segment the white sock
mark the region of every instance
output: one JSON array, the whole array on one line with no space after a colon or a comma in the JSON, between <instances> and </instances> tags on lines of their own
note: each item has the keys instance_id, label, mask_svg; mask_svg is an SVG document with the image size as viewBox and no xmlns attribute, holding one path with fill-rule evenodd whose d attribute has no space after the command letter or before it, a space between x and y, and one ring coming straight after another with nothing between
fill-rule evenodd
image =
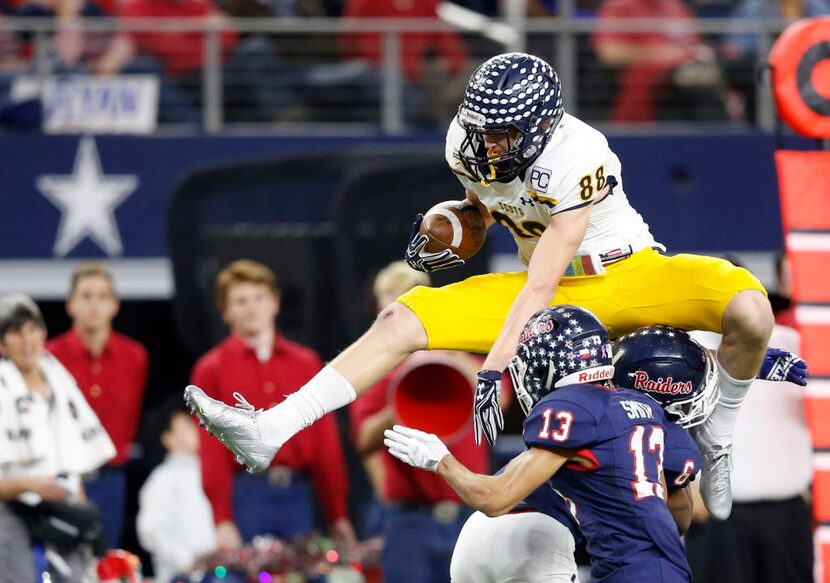
<instances>
[{"instance_id":1,"label":"white sock","mask_svg":"<svg viewBox=\"0 0 830 583\"><path fill-rule=\"evenodd\" d=\"M298 391L289 395L283 402L260 414L258 420L260 434L265 444L272 447L279 447L294 435L327 413L351 403L358 396L350 383L331 366L326 366Z\"/></svg>"},{"instance_id":2,"label":"white sock","mask_svg":"<svg viewBox=\"0 0 830 583\"><path fill-rule=\"evenodd\" d=\"M708 434L720 441L727 440L730 444L734 428L741 405L746 396L750 386L755 379L737 380L731 377L725 370L719 361L717 361L719 376L718 382L721 393L718 403L704 427Z\"/></svg>"}]
</instances>

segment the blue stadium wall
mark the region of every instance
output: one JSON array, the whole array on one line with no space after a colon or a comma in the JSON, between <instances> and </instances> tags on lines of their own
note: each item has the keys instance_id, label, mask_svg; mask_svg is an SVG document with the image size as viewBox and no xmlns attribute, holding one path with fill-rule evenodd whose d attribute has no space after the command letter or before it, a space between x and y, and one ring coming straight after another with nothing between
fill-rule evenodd
<instances>
[{"instance_id":1,"label":"blue stadium wall","mask_svg":"<svg viewBox=\"0 0 830 583\"><path fill-rule=\"evenodd\" d=\"M774 139L758 132L700 135L612 135L609 141L623 162L624 186L632 203L648 221L658 239L672 250L774 252L782 247L776 176L773 163ZM172 192L179 181L193 170L245 161L328 151L333 155L356 146L379 145L390 149L402 144L434 144L436 149L442 148L442 137L437 135L408 138L301 136L239 137L158 137L98 136L94 138L103 176L136 176L138 185L113 212L123 248L122 258L157 258L167 256L165 213ZM0 259L51 259L63 214L36 186L42 176L72 176L80 141L79 136L7 135L0 136L0 149L4 155L0 195L3 211L0 215ZM283 222L315 222L327 220L328 192L296 193L274 202L276 214L268 219ZM72 249L64 258L108 256L89 236ZM513 253L512 241L501 228L494 249L497 253ZM447 193L446 198L460 198L460 190Z\"/></svg>"}]
</instances>

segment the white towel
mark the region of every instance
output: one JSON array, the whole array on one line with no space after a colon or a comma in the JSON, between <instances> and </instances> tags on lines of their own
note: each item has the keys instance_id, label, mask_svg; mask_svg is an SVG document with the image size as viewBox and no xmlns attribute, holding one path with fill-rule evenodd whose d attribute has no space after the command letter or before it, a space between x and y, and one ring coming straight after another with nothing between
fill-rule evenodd
<instances>
[{"instance_id":1,"label":"white towel","mask_svg":"<svg viewBox=\"0 0 830 583\"><path fill-rule=\"evenodd\" d=\"M52 394L52 418L54 425L49 432L33 423L24 410L31 394L16 366L7 359L0 360L0 464L35 464L44 457L49 448L56 448L59 472L83 474L100 467L116 454L114 445L95 414L84 398L74 379L55 357L45 352L38 365L45 377ZM51 439L51 435L55 435L57 439Z\"/></svg>"}]
</instances>

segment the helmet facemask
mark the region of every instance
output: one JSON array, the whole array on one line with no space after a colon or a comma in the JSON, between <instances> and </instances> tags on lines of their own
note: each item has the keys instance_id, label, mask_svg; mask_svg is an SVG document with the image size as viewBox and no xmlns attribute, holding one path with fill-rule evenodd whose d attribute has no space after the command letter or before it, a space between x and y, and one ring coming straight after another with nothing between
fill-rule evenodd
<instances>
[{"instance_id":1,"label":"helmet facemask","mask_svg":"<svg viewBox=\"0 0 830 583\"><path fill-rule=\"evenodd\" d=\"M706 349L706 370L700 391L688 399L673 402L664 406L665 411L672 421L687 429L704 423L709 417L716 407L720 397L719 377L716 363L711 353Z\"/></svg>"},{"instance_id":2,"label":"helmet facemask","mask_svg":"<svg viewBox=\"0 0 830 583\"><path fill-rule=\"evenodd\" d=\"M535 145L525 146L525 135L522 130L513 125L487 128L465 121L463 116L459 113L459 123L464 128L466 135L456 156L465 172L471 177L485 185L495 182L509 182L517 176L534 161L539 150ZM492 146L488 151L486 141L495 142L506 142L507 148L506 152ZM485 136L491 139L486 140Z\"/></svg>"},{"instance_id":3,"label":"helmet facemask","mask_svg":"<svg viewBox=\"0 0 830 583\"><path fill-rule=\"evenodd\" d=\"M542 380L535 377L528 376L528 372L530 359L523 354L527 352L527 347L523 345L519 347L519 353L512 357L508 364L508 369L513 387L519 403L525 415L529 415L536 403L541 397L541 390L543 386Z\"/></svg>"}]
</instances>

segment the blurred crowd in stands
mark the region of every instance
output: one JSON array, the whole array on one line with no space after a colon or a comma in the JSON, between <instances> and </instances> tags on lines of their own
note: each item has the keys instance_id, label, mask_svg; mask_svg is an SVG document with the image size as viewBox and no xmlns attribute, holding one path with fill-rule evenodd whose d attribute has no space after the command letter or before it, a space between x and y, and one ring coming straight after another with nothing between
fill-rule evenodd
<instances>
[{"instance_id":1,"label":"blurred crowd in stands","mask_svg":"<svg viewBox=\"0 0 830 583\"><path fill-rule=\"evenodd\" d=\"M222 98L226 122L377 121L382 85L382 38L380 33L239 33L229 22L228 18L294 18L321 17L355 19L439 19L442 3L435 0L4 0L0 2L0 92L7 97L17 75L46 70L59 74L156 74L161 80L159 121L199 124L204 99L202 69L206 57L203 32L172 32L127 30L132 20L149 17L221 27L218 52L222 70ZM592 21L591 33L577 35L577 75L579 112L590 121L637 122L668 120L753 121L759 35L738 27L723 34L703 34L699 25L712 18L802 18L830 13L829 0L577 0L572 17L583 23ZM506 39L486 39L478 32L448 28L442 32L403 32L400 37L403 104L407 126L438 128L447 124L470 73L483 59L508 48ZM4 30L3 19L9 16L52 18L57 30L45 49L38 49L33 32ZM78 17L115 17L124 29L111 32L81 32L72 26ZM557 65L553 34L527 36L527 50ZM562 16L558 0L527 0L527 18L554 18ZM606 28L633 18L672 19L670 25L634 32ZM500 18L498 0L455 0L454 4L489 17Z\"/></svg>"}]
</instances>

